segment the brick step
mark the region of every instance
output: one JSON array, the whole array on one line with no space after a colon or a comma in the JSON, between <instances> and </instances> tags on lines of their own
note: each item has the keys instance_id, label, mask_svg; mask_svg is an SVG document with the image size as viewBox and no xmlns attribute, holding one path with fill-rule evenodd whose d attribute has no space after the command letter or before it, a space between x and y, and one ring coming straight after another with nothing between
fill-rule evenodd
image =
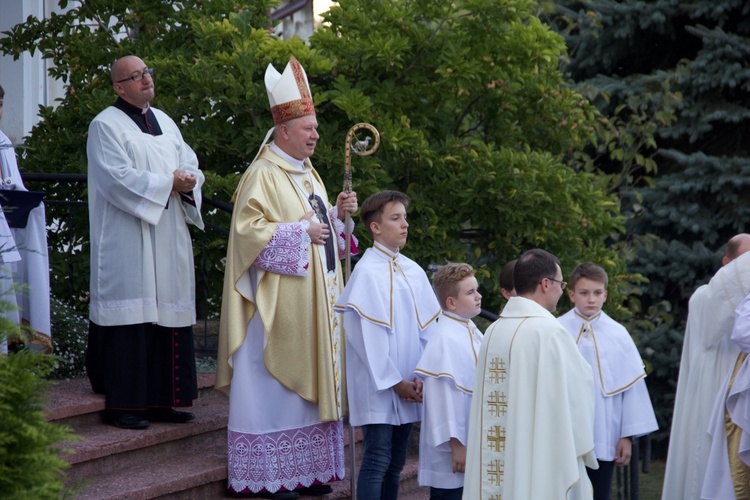
<instances>
[{"instance_id":1,"label":"brick step","mask_svg":"<svg viewBox=\"0 0 750 500\"><path fill-rule=\"evenodd\" d=\"M72 428L79 438L68 446L72 453L63 456L72 465L67 472L68 482L75 490L74 497L81 500L106 499L192 499L231 498L226 491L227 462L226 449L226 427L228 416L228 398L212 389L214 374L199 374L200 395L190 410L197 416L193 422L182 424L152 423L147 430L124 430L105 424L102 419L104 400L102 396L93 393L86 378L58 382L48 391L46 409L47 420L65 424ZM402 474L401 498L405 500L419 500L429 498L429 489L417 486L417 450L412 446L409 459ZM333 492L321 498L332 500L351 498L348 459L346 479L332 484ZM361 458L361 431L355 430L355 452L357 464ZM346 456L349 457L349 429L345 433ZM418 441L416 432L412 444Z\"/></svg>"},{"instance_id":2,"label":"brick step","mask_svg":"<svg viewBox=\"0 0 750 500\"><path fill-rule=\"evenodd\" d=\"M47 420L70 425L77 418L87 419L92 418L96 419L105 408L104 396L93 392L87 378L77 378L52 382L46 396L45 413ZM215 374L209 373L198 373L199 396L213 391L213 387L215 379Z\"/></svg>"},{"instance_id":3,"label":"brick step","mask_svg":"<svg viewBox=\"0 0 750 500\"><path fill-rule=\"evenodd\" d=\"M161 500L197 500L227 498L239 498L239 495L229 495L226 490L226 457L224 457L224 471L222 479L194 487L189 491L178 491L158 497ZM401 483L399 494L399 500L429 500L429 488L419 486L417 481L418 457L409 457L401 474ZM330 483L332 487L332 493L319 497L301 495L300 499L311 499L318 498L324 500L340 500L351 499L351 488L349 466L347 461L345 479L341 481Z\"/></svg>"}]
</instances>

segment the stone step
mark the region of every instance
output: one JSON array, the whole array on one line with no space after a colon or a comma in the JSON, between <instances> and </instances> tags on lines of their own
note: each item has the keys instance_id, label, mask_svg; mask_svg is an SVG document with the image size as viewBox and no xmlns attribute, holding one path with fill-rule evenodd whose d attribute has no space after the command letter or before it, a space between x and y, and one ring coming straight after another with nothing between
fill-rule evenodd
<instances>
[{"instance_id":1,"label":"stone step","mask_svg":"<svg viewBox=\"0 0 750 500\"><path fill-rule=\"evenodd\" d=\"M79 418L85 421L89 419L96 421L100 416L100 412L105 409L105 403L104 396L93 392L87 378L77 378L67 380L53 381L46 394L45 413L47 420L71 425ZM215 374L209 373L199 373L197 377L199 390L199 397L203 394L213 391Z\"/></svg>"},{"instance_id":2,"label":"stone step","mask_svg":"<svg viewBox=\"0 0 750 500\"><path fill-rule=\"evenodd\" d=\"M222 498L209 496L191 496L194 492L205 492L206 485L226 485L226 445L211 449L196 450L188 455L178 455L168 458L150 459L138 465L122 466L116 463L112 464L109 471L79 479L73 484L79 488L74 497L79 500L136 500L158 498Z\"/></svg>"},{"instance_id":3,"label":"stone step","mask_svg":"<svg viewBox=\"0 0 750 500\"><path fill-rule=\"evenodd\" d=\"M152 423L147 430L131 430L119 429L103 422L104 398L92 392L86 378L56 382L47 393L46 412L48 420L65 424L73 429L79 438L67 447L72 452L63 456L72 465L67 472L69 483L75 490L74 498L82 500L117 499L188 499L237 498L226 493L227 462L226 449L226 425L228 417L228 399L222 394L212 390L214 379L213 374L199 374L200 395L190 410L197 418L188 424ZM401 498L408 500L429 499L429 489L417 486L417 451L413 447L402 475ZM330 500L351 498L349 465L347 460L346 479L332 484L333 492L321 498ZM346 456L348 460L349 429L345 433ZM355 447L356 461L360 462L361 444ZM361 432L356 428L355 443L361 443Z\"/></svg>"},{"instance_id":4,"label":"stone step","mask_svg":"<svg viewBox=\"0 0 750 500\"><path fill-rule=\"evenodd\" d=\"M228 414L228 403L223 395L217 393L205 395L198 399L190 410L196 417L194 421L184 424L152 423L148 429L140 430L121 429L100 423L93 425L74 425L70 427L82 438L70 445L74 453L66 459L72 466L67 476L74 480L106 474L112 469L136 467L148 462L165 462L207 452L215 451L226 454L226 425Z\"/></svg>"}]
</instances>

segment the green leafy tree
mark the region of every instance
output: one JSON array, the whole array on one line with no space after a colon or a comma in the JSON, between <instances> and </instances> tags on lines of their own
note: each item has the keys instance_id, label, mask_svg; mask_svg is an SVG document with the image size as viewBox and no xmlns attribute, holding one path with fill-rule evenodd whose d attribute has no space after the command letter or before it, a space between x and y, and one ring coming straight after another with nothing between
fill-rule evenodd
<instances>
[{"instance_id":1,"label":"green leafy tree","mask_svg":"<svg viewBox=\"0 0 750 500\"><path fill-rule=\"evenodd\" d=\"M405 251L423 262L468 261L496 279L503 264L530 247L543 247L561 256L566 272L582 259L602 262L615 277L624 278L621 256L606 243L618 240L623 222L616 199L607 193L608 178L585 171L579 152L593 142L597 112L580 94L569 88L557 66L566 49L562 39L540 22L535 1L491 1L376 2L344 0L326 14L325 23L311 38L311 46L334 62L333 72L316 80L325 89L318 98L324 138L334 131L342 138L347 124L363 121L377 125L384 139L379 154L355 164L355 183L361 198L381 188L396 188L412 196L410 238ZM341 144L325 142L316 154L316 164L328 180L340 173ZM500 300L496 284L485 281L485 308L497 308Z\"/></svg>"},{"instance_id":2,"label":"green leafy tree","mask_svg":"<svg viewBox=\"0 0 750 500\"><path fill-rule=\"evenodd\" d=\"M625 231L618 200L609 190L612 179L589 168L592 158L580 153L594 144L599 114L580 93L570 88L557 66L565 51L564 40L539 21L537 3L527 0L492 0L375 2L366 0L341 0L325 17L325 23L307 44L297 39L285 41L274 37L267 13L270 3L233 0L163 2L155 0L87 1L62 16L46 20L29 20L0 41L0 51L13 54L37 50L54 62L55 74L66 82L66 95L58 107L41 109L43 120L27 138L23 170L85 172L85 137L87 122L114 99L106 68L116 57L135 52L156 69L157 106L178 119L187 141L195 148L208 179L207 194L227 201L239 175L253 158L263 136L272 123L262 78L269 62L281 69L293 53L306 69L316 102L321 134L314 161L332 195L340 190L346 131L360 120L374 124L383 136L378 155L354 159L355 187L361 199L380 189L397 188L412 196L411 235L406 252L424 265L452 260L468 261L480 269L480 276L495 278L504 263L530 247L543 247L560 256L566 272L582 259L603 263L618 286L610 295L611 309L617 309L633 277L625 271L621 250L610 245ZM201 272L220 271L224 239L210 237L199 245ZM87 224L74 221L76 242L63 248L87 256ZM485 307L496 310L500 302L494 279L485 281ZM85 291L86 262L76 266Z\"/></svg>"},{"instance_id":3,"label":"green leafy tree","mask_svg":"<svg viewBox=\"0 0 750 500\"><path fill-rule=\"evenodd\" d=\"M649 386L656 401L662 430L666 430L670 421L689 296L718 269L724 243L734 234L746 231L750 150L746 139L750 122L750 5L738 0L680 2L676 0L646 2L631 0L594 0L590 2L555 1L556 13L552 17L558 30L565 34L570 48L570 63L566 68L579 88L587 88L603 99L595 102L604 113L613 113L627 120L636 116L638 126L652 125L656 143L630 142L640 154L650 157L655 163L638 165L633 176L619 187L624 214L629 217L628 236L635 249L628 268L647 277L649 282L629 304L647 322L637 333L647 360L657 369L649 378ZM662 432L662 444L666 446L666 432ZM675 118L671 118L673 106L677 108Z\"/></svg>"},{"instance_id":4,"label":"green leafy tree","mask_svg":"<svg viewBox=\"0 0 750 500\"><path fill-rule=\"evenodd\" d=\"M298 40L284 42L272 36L268 9L277 2L269 0L186 0L181 2L100 0L83 0L62 14L45 19L30 17L0 38L0 52L14 56L39 51L51 64L50 74L64 83L65 95L56 106L40 107L41 120L25 139L20 167L25 172L86 173L86 138L88 125L95 115L114 102L116 97L109 76L109 64L127 54L139 54L155 71L156 98L152 102L177 120L188 143L195 149L207 178L204 195L228 200L236 182L235 176L242 172L254 155L264 132L272 123L260 113L268 108L262 76L267 63L284 59L292 52L306 54L310 50ZM87 309L88 271L88 221L86 209L72 205L86 198L86 183L62 183L38 186L48 191L48 198L69 204L48 206L53 294L69 299L80 311ZM195 232L199 276L220 272L219 264L225 253L225 238L213 232ZM215 226L228 226L228 216L216 211L208 219ZM214 298L221 288L220 278L212 280L210 289L200 292ZM68 8L68 0L59 0L60 7Z\"/></svg>"}]
</instances>

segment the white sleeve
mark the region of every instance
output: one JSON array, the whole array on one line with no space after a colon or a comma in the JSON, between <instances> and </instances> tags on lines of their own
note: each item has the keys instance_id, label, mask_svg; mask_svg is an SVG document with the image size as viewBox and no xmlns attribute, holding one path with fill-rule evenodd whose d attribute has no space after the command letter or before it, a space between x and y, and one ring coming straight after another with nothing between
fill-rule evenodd
<instances>
[{"instance_id":1,"label":"white sleeve","mask_svg":"<svg viewBox=\"0 0 750 500\"><path fill-rule=\"evenodd\" d=\"M658 425L648 392L645 380L641 379L630 388L622 393L622 406L620 438L636 436L641 436L658 430Z\"/></svg>"},{"instance_id":2,"label":"white sleeve","mask_svg":"<svg viewBox=\"0 0 750 500\"><path fill-rule=\"evenodd\" d=\"M173 186L173 175L134 169L132 161L123 147L112 125L96 119L90 124L87 150L89 174L101 196L117 208L152 225L156 225L163 214Z\"/></svg>"},{"instance_id":3,"label":"white sleeve","mask_svg":"<svg viewBox=\"0 0 750 500\"><path fill-rule=\"evenodd\" d=\"M394 334L385 326L377 325L362 318L356 313L347 311L346 316L351 316L353 321L358 321L360 328L352 328L346 327L348 341L368 370L369 374L377 389L381 391L388 389L399 383L403 379L396 365L390 357L390 346L389 337Z\"/></svg>"},{"instance_id":4,"label":"white sleeve","mask_svg":"<svg viewBox=\"0 0 750 500\"><path fill-rule=\"evenodd\" d=\"M424 378L423 392L424 396L424 412L425 416L421 431L427 433L428 443L435 446L446 443L452 438L457 438L465 447L467 443L468 429L465 412L467 405L466 398L470 398L471 396L457 389L452 379L448 377L429 377Z\"/></svg>"},{"instance_id":5,"label":"white sleeve","mask_svg":"<svg viewBox=\"0 0 750 500\"><path fill-rule=\"evenodd\" d=\"M735 320L731 335L731 340L744 352L750 352L750 295L747 295L737 307L735 311Z\"/></svg>"}]
</instances>

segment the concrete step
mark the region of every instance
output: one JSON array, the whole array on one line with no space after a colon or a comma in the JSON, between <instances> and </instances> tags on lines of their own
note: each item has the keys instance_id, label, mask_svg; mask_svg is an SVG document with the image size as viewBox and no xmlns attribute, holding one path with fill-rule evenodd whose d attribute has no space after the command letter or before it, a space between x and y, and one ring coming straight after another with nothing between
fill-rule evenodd
<instances>
[{"instance_id":1,"label":"concrete step","mask_svg":"<svg viewBox=\"0 0 750 500\"><path fill-rule=\"evenodd\" d=\"M200 395L190 410L196 415L196 420L185 424L152 423L147 430L131 430L119 429L103 422L104 398L92 392L86 378L56 382L47 393L46 412L48 420L68 425L80 438L66 446L71 452L63 457L72 465L67 472L69 484L75 488L74 498L82 500L119 499L190 499L235 498L226 492L227 468L226 427L228 416L228 399L222 394L212 390L214 374L199 374ZM429 489L417 486L417 451L418 433L414 432L409 458L403 472L400 498L407 500L429 499ZM349 465L347 461L346 479L332 484L333 492L323 497L300 497L334 500L351 498ZM355 437L356 463L361 461L361 432L356 428ZM346 456L349 457L349 429L345 433Z\"/></svg>"}]
</instances>

